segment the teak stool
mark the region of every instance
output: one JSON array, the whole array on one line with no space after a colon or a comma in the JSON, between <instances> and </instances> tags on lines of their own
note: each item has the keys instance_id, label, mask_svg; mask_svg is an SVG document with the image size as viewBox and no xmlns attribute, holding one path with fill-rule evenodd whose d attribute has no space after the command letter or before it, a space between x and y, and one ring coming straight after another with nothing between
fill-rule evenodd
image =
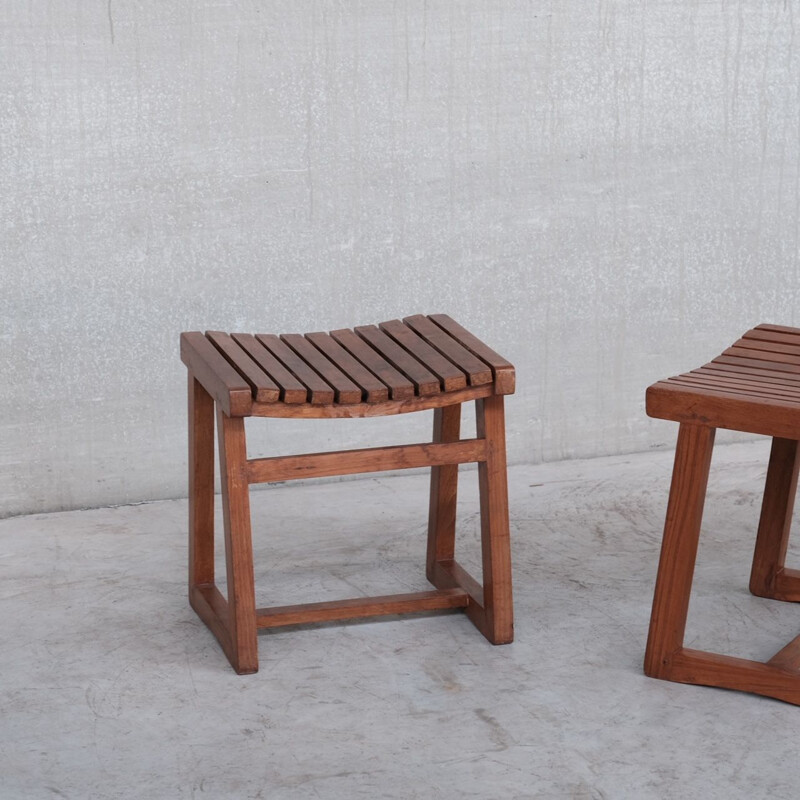
<instances>
[{"instance_id":1,"label":"teak stool","mask_svg":"<svg viewBox=\"0 0 800 800\"><path fill-rule=\"evenodd\" d=\"M189 372L189 593L191 606L214 633L235 670L241 674L258 671L257 629L295 624L446 609L461 608L490 642L498 645L513 641L513 627L503 397L514 392L515 368L447 315L416 316L369 326L308 334L262 335L190 332L181 334L181 357ZM256 609L249 504L249 484L431 466L431 480L426 573L434 591ZM244 417L349 418L389 415L434 409L432 443L255 459L247 459ZM483 587L454 560L458 464L478 462L482 549ZM214 583L214 404L217 410L228 591L226 601ZM477 439L460 439L461 403L476 402Z\"/></svg>"},{"instance_id":2,"label":"teak stool","mask_svg":"<svg viewBox=\"0 0 800 800\"><path fill-rule=\"evenodd\" d=\"M800 635L765 663L684 648L683 641L715 430L721 428L772 436L772 445L750 579L750 591L760 597L800 602L800 571L784 567L798 477L800 428L800 329L761 324L745 334L720 356L699 369L654 384L647 391L647 415L680 422L674 466L645 660L645 673L651 677L752 692L800 705Z\"/></svg>"}]
</instances>

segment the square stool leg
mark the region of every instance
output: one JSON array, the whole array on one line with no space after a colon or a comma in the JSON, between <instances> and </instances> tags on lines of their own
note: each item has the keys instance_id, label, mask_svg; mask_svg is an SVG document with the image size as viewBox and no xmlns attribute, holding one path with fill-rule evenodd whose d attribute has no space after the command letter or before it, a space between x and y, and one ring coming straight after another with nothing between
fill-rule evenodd
<instances>
[{"instance_id":1,"label":"square stool leg","mask_svg":"<svg viewBox=\"0 0 800 800\"><path fill-rule=\"evenodd\" d=\"M800 601L800 572L784 568L800 467L800 441L777 438L773 439L750 580L750 591L757 596L779 600Z\"/></svg>"},{"instance_id":2,"label":"square stool leg","mask_svg":"<svg viewBox=\"0 0 800 800\"><path fill-rule=\"evenodd\" d=\"M217 413L225 536L228 595L227 601L215 586L214 553L214 401L190 372L189 384L189 597L191 606L216 636L233 667L240 674L256 672L258 668L252 546L250 533L249 488L246 473L246 452L243 418L229 418L220 409Z\"/></svg>"},{"instance_id":3,"label":"square stool leg","mask_svg":"<svg viewBox=\"0 0 800 800\"><path fill-rule=\"evenodd\" d=\"M714 428L685 424L680 426L653 604L645 661L645 673L651 677L670 678L673 657L682 650L703 511L715 432Z\"/></svg>"},{"instance_id":4,"label":"square stool leg","mask_svg":"<svg viewBox=\"0 0 800 800\"><path fill-rule=\"evenodd\" d=\"M485 634L494 645L513 641L513 619L511 567L504 413L504 401L502 396L496 395L476 401L478 436L487 439L487 461L478 464L480 492L484 604L486 623Z\"/></svg>"},{"instance_id":5,"label":"square stool leg","mask_svg":"<svg viewBox=\"0 0 800 800\"><path fill-rule=\"evenodd\" d=\"M457 463L431 467L430 497L426 575L435 586L437 563L452 563L455 551L456 515L457 502L458 468ZM461 403L434 410L434 420L432 441L436 443L460 441Z\"/></svg>"},{"instance_id":6,"label":"square stool leg","mask_svg":"<svg viewBox=\"0 0 800 800\"><path fill-rule=\"evenodd\" d=\"M483 587L454 559L458 465L449 465L431 468L431 481L427 573L429 581L439 589L462 587L470 597L465 613L492 644L505 644L513 641L513 610L503 396L496 395L476 401L477 436L487 442L487 459L478 463L480 502ZM460 404L435 410L433 442L458 442L460 421Z\"/></svg>"},{"instance_id":7,"label":"square stool leg","mask_svg":"<svg viewBox=\"0 0 800 800\"><path fill-rule=\"evenodd\" d=\"M218 408L218 426L227 576L227 586L228 624L231 642L229 658L237 673L242 674L252 673L258 671L257 634L253 559L244 419L240 417L228 417Z\"/></svg>"},{"instance_id":8,"label":"square stool leg","mask_svg":"<svg viewBox=\"0 0 800 800\"><path fill-rule=\"evenodd\" d=\"M214 400L189 372L188 391L189 445L189 584L190 602L194 603L193 597L194 589L200 586L213 586L214 580Z\"/></svg>"}]
</instances>

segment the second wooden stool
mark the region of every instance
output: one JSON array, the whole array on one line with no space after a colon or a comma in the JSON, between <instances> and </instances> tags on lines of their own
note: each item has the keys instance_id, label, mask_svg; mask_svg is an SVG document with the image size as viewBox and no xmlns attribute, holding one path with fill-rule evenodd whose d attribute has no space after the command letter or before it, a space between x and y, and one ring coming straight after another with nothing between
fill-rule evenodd
<instances>
[{"instance_id":1,"label":"second wooden stool","mask_svg":"<svg viewBox=\"0 0 800 800\"><path fill-rule=\"evenodd\" d=\"M784 566L800 467L800 329L760 324L705 366L655 384L647 390L647 412L650 416L677 421L680 425L645 660L645 673L655 678L741 690L800 704L800 635L764 663L684 647L684 636L713 444L717 427L771 436L772 444L750 578L750 591L757 596L785 601L800 602L800 571Z\"/></svg>"}]
</instances>

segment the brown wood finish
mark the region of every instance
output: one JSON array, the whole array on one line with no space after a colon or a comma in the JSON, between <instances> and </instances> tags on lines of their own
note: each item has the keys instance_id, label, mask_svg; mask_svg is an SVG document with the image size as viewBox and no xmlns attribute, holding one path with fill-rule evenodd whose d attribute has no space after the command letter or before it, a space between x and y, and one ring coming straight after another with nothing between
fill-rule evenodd
<instances>
[{"instance_id":1,"label":"brown wood finish","mask_svg":"<svg viewBox=\"0 0 800 800\"><path fill-rule=\"evenodd\" d=\"M373 326L358 326L354 331L379 353L387 361L396 369L412 381L417 394L421 396L438 393L440 389L439 380L428 367L400 346L377 327Z\"/></svg>"},{"instance_id":2,"label":"brown wood finish","mask_svg":"<svg viewBox=\"0 0 800 800\"><path fill-rule=\"evenodd\" d=\"M485 438L487 445L487 459L478 465L479 476L484 603L488 638L496 645L513 641L513 616L509 521L508 516L504 413L504 400L502 395L494 395L476 402L478 437Z\"/></svg>"},{"instance_id":3,"label":"brown wood finish","mask_svg":"<svg viewBox=\"0 0 800 800\"><path fill-rule=\"evenodd\" d=\"M447 392L463 389L467 386L467 375L424 340L412 329L398 320L380 323L378 327L399 345L406 350L427 367L440 380L440 388Z\"/></svg>"},{"instance_id":4,"label":"brown wood finish","mask_svg":"<svg viewBox=\"0 0 800 800\"><path fill-rule=\"evenodd\" d=\"M420 397L412 396L404 400L391 400L384 403L364 403L348 405L335 404L326 406L320 406L305 404L289 407L282 403L264 404L253 403L251 416L274 417L285 417L311 419L332 418L363 418L410 413L445 407L453 403L462 403L490 396L494 393L492 385L472 387L449 393L439 393Z\"/></svg>"},{"instance_id":5,"label":"brown wood finish","mask_svg":"<svg viewBox=\"0 0 800 800\"><path fill-rule=\"evenodd\" d=\"M323 353L360 387L365 402L371 404L387 402L389 398L389 388L328 334L319 332L305 334L306 338L318 349Z\"/></svg>"},{"instance_id":6,"label":"brown wood finish","mask_svg":"<svg viewBox=\"0 0 800 800\"><path fill-rule=\"evenodd\" d=\"M469 604L469 595L461 589L449 589L402 594L351 599L259 609L256 614L258 628L267 628L361 618L424 612L428 611L464 608Z\"/></svg>"},{"instance_id":7,"label":"brown wood finish","mask_svg":"<svg viewBox=\"0 0 800 800\"><path fill-rule=\"evenodd\" d=\"M438 314L427 317L449 334L465 348L475 356L490 366L494 376L495 390L497 394L512 394L515 389L515 371L513 365L493 350L446 314Z\"/></svg>"},{"instance_id":8,"label":"brown wood finish","mask_svg":"<svg viewBox=\"0 0 800 800\"><path fill-rule=\"evenodd\" d=\"M335 397L334 389L300 356L295 352L279 337L273 334L257 334L256 338L309 390L309 402L313 405L329 405L334 403Z\"/></svg>"},{"instance_id":9,"label":"brown wood finish","mask_svg":"<svg viewBox=\"0 0 800 800\"><path fill-rule=\"evenodd\" d=\"M341 329L329 332L332 338L387 386L392 400L397 401L413 398L415 394L415 387L411 380L397 370L379 353L353 331L348 329Z\"/></svg>"},{"instance_id":10,"label":"brown wood finish","mask_svg":"<svg viewBox=\"0 0 800 800\"><path fill-rule=\"evenodd\" d=\"M181 359L189 370L229 416L242 416L250 414L252 407L252 397L250 385L228 362L202 333L196 332L181 333L180 344Z\"/></svg>"},{"instance_id":11,"label":"brown wood finish","mask_svg":"<svg viewBox=\"0 0 800 800\"><path fill-rule=\"evenodd\" d=\"M498 644L513 640L513 624L502 391L513 389L513 368L450 319L457 336L419 314L411 324L394 321L356 329L301 335L186 333L181 338L181 355L189 369L189 592L191 605L219 641L233 668L241 674L258 671L257 629L365 617L462 609L489 641ZM256 609L248 486L253 483L404 469L429 466L432 470L426 572L435 590ZM434 410L433 441L416 444L254 459L247 459L243 416L310 418L379 416ZM458 464L478 462L482 528L483 586L454 560ZM215 403L221 474L228 598L222 595L214 581L214 409ZM475 439L460 439L461 403L475 401L478 435ZM483 362L473 351L482 351L489 361Z\"/></svg>"},{"instance_id":12,"label":"brown wood finish","mask_svg":"<svg viewBox=\"0 0 800 800\"><path fill-rule=\"evenodd\" d=\"M214 401L190 371L188 377L189 459L189 589L205 584L214 584Z\"/></svg>"},{"instance_id":13,"label":"brown wood finish","mask_svg":"<svg viewBox=\"0 0 800 800\"><path fill-rule=\"evenodd\" d=\"M777 593L777 578L784 570L800 467L799 449L800 444L797 440L774 438L772 444L752 565L750 584L750 590L754 595L781 600L791 599Z\"/></svg>"},{"instance_id":14,"label":"brown wood finish","mask_svg":"<svg viewBox=\"0 0 800 800\"><path fill-rule=\"evenodd\" d=\"M306 403L308 393L306 387L259 341L252 334L232 334L232 338L236 341L273 380L279 387L281 404L293 405Z\"/></svg>"},{"instance_id":15,"label":"brown wood finish","mask_svg":"<svg viewBox=\"0 0 800 800\"><path fill-rule=\"evenodd\" d=\"M716 429L705 426L684 425L680 426L653 604L645 662L645 674L654 677L662 677L669 668L671 660L683 645L691 589L714 439Z\"/></svg>"},{"instance_id":16,"label":"brown wood finish","mask_svg":"<svg viewBox=\"0 0 800 800\"><path fill-rule=\"evenodd\" d=\"M429 318L422 315L414 315L403 320L405 324L415 331L444 356L459 367L468 377L470 386L478 386L493 382L493 375L490 367L474 355Z\"/></svg>"},{"instance_id":17,"label":"brown wood finish","mask_svg":"<svg viewBox=\"0 0 800 800\"><path fill-rule=\"evenodd\" d=\"M800 330L779 326L761 325L747 333L717 358L697 370L653 384L647 392L647 412L651 416L678 421L680 426L645 659L645 674L663 679L746 691L800 705L800 635L764 663L683 647L683 641L715 429L719 427L773 436L773 440L750 578L751 593L776 600L800 601L800 571L785 567L800 461Z\"/></svg>"},{"instance_id":18,"label":"brown wood finish","mask_svg":"<svg viewBox=\"0 0 800 800\"><path fill-rule=\"evenodd\" d=\"M331 452L263 458L248 461L247 472L250 484L366 473L431 466L437 468L442 466L484 461L487 457L486 443L482 438L449 443L427 443Z\"/></svg>"},{"instance_id":19,"label":"brown wood finish","mask_svg":"<svg viewBox=\"0 0 800 800\"><path fill-rule=\"evenodd\" d=\"M218 427L227 573L228 599L228 626L232 647L229 657L238 674L256 673L258 666L255 615L254 573L250 524L249 493L244 422L242 418L229 417L218 409L217 422Z\"/></svg>"},{"instance_id":20,"label":"brown wood finish","mask_svg":"<svg viewBox=\"0 0 800 800\"><path fill-rule=\"evenodd\" d=\"M427 556L426 573L428 578L435 586L435 566L437 562L454 560L455 546L458 473L458 465L438 465L431 468ZM460 438L461 403L434 410L433 434L432 439L434 443L458 442Z\"/></svg>"},{"instance_id":21,"label":"brown wood finish","mask_svg":"<svg viewBox=\"0 0 800 800\"><path fill-rule=\"evenodd\" d=\"M267 403L277 402L280 398L280 389L275 383L256 363L248 354L229 334L213 331L207 331L206 336L217 348L246 381L250 384L254 400L258 402Z\"/></svg>"},{"instance_id":22,"label":"brown wood finish","mask_svg":"<svg viewBox=\"0 0 800 800\"><path fill-rule=\"evenodd\" d=\"M325 382L334 389L334 402L341 404L350 404L362 402L362 390L347 377L336 364L332 363L329 359L303 336L298 334L283 334L280 338L301 358L314 370L318 373Z\"/></svg>"}]
</instances>

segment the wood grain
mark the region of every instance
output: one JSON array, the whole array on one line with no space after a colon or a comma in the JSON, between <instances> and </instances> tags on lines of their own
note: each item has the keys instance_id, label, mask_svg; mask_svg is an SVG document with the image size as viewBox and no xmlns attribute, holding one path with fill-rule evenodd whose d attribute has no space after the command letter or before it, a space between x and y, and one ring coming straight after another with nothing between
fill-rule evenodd
<instances>
[{"instance_id":1,"label":"wood grain","mask_svg":"<svg viewBox=\"0 0 800 800\"><path fill-rule=\"evenodd\" d=\"M244 416L250 413L252 406L252 395L250 385L228 362L207 338L201 332L183 332L180 338L180 352L182 361L208 392L229 416Z\"/></svg>"},{"instance_id":2,"label":"wood grain","mask_svg":"<svg viewBox=\"0 0 800 800\"><path fill-rule=\"evenodd\" d=\"M481 439L471 439L452 443L427 443L320 453L252 459L247 463L247 475L249 483L259 483L405 469L483 461L486 457L486 443Z\"/></svg>"},{"instance_id":3,"label":"wood grain","mask_svg":"<svg viewBox=\"0 0 800 800\"><path fill-rule=\"evenodd\" d=\"M189 588L204 584L214 584L214 401L190 371L188 375L189 467Z\"/></svg>"},{"instance_id":4,"label":"wood grain","mask_svg":"<svg viewBox=\"0 0 800 800\"><path fill-rule=\"evenodd\" d=\"M462 609L482 634L496 645L512 641L513 631L503 395L514 391L514 367L447 316L415 316L371 326L306 334L183 333L180 354L189 371L189 602L217 639L232 666L241 675L258 670L257 629L364 617ZM423 467L431 467L428 549L425 570L436 590L256 609L249 484ZM253 459L247 459L244 417L355 418L408 413L434 409L433 441L414 444ZM481 546L484 582L483 586L454 559L458 465L477 461L481 502ZM215 406L221 478L228 598L214 584L214 414ZM478 437L460 440L461 404L475 401Z\"/></svg>"},{"instance_id":5,"label":"wood grain","mask_svg":"<svg viewBox=\"0 0 800 800\"><path fill-rule=\"evenodd\" d=\"M334 402L344 404L360 403L362 399L362 390L335 364L303 336L296 334L283 334L280 338L307 364L320 375L324 382L334 389Z\"/></svg>"},{"instance_id":6,"label":"wood grain","mask_svg":"<svg viewBox=\"0 0 800 800\"><path fill-rule=\"evenodd\" d=\"M784 570L800 467L800 442L789 439L774 438L772 444L750 577L750 590L754 595L777 599L784 599L776 595L778 575Z\"/></svg>"},{"instance_id":7,"label":"wood grain","mask_svg":"<svg viewBox=\"0 0 800 800\"><path fill-rule=\"evenodd\" d=\"M487 439L487 460L478 464L478 471L480 494L481 536L484 606L488 630L487 636L492 643L501 644L513 641L514 630L513 621L512 586L505 441L504 410L504 399L502 395L495 395L476 402L478 436Z\"/></svg>"},{"instance_id":8,"label":"wood grain","mask_svg":"<svg viewBox=\"0 0 800 800\"><path fill-rule=\"evenodd\" d=\"M379 353L353 331L348 329L339 329L330 332L330 336L366 368L382 381L388 389L392 400L397 401L413 398L415 394L415 387L412 381L393 366Z\"/></svg>"},{"instance_id":9,"label":"wood grain","mask_svg":"<svg viewBox=\"0 0 800 800\"><path fill-rule=\"evenodd\" d=\"M308 400L313 405L329 405L334 402L335 394L334 389L310 366L279 337L273 334L257 334L256 337L272 354L276 358L306 387L309 393Z\"/></svg>"},{"instance_id":10,"label":"wood grain","mask_svg":"<svg viewBox=\"0 0 800 800\"><path fill-rule=\"evenodd\" d=\"M283 626L391 615L407 614L466 607L469 601L468 594L459 588L442 590L359 598L258 609L257 614L257 624L259 628L271 628Z\"/></svg>"},{"instance_id":11,"label":"wood grain","mask_svg":"<svg viewBox=\"0 0 800 800\"><path fill-rule=\"evenodd\" d=\"M435 563L441 561L451 561L454 557L457 505L458 465L437 465L431 468L426 575L435 586ZM434 410L434 417L432 442L437 443L457 442L460 438L461 405L457 404Z\"/></svg>"},{"instance_id":12,"label":"wood grain","mask_svg":"<svg viewBox=\"0 0 800 800\"><path fill-rule=\"evenodd\" d=\"M359 386L362 392L364 401L369 404L385 402L389 399L389 389L379 378L374 375L350 353L346 350L329 334L320 332L306 334L306 338L318 349L328 357L344 373L349 376L351 380Z\"/></svg>"},{"instance_id":13,"label":"wood grain","mask_svg":"<svg viewBox=\"0 0 800 800\"><path fill-rule=\"evenodd\" d=\"M467 375L416 333L413 329L398 320L392 320L380 323L378 327L401 347L405 349L439 379L441 390L447 392L463 389L467 386Z\"/></svg>"},{"instance_id":14,"label":"wood grain","mask_svg":"<svg viewBox=\"0 0 800 800\"><path fill-rule=\"evenodd\" d=\"M404 322L421 336L432 346L460 368L468 376L469 384L474 387L493 382L493 374L490 366L479 359L428 317L421 315L415 315L404 318Z\"/></svg>"},{"instance_id":15,"label":"wood grain","mask_svg":"<svg viewBox=\"0 0 800 800\"><path fill-rule=\"evenodd\" d=\"M413 384L415 388L415 393L421 396L438 393L440 389L439 379L428 367L395 342L382 331L374 325L355 327L355 332L398 371L408 378Z\"/></svg>"},{"instance_id":16,"label":"wood grain","mask_svg":"<svg viewBox=\"0 0 800 800\"><path fill-rule=\"evenodd\" d=\"M446 314L429 315L429 319L435 323L450 335L471 353L491 367L494 377L495 389L498 394L512 394L515 390L515 371L513 365L470 332Z\"/></svg>"},{"instance_id":17,"label":"wood grain","mask_svg":"<svg viewBox=\"0 0 800 800\"><path fill-rule=\"evenodd\" d=\"M217 414L225 539L228 595L228 628L233 650L229 656L235 671L241 675L258 671L258 659L255 616L254 572L250 522L249 494L244 423L243 418L229 417L219 409Z\"/></svg>"},{"instance_id":18,"label":"wood grain","mask_svg":"<svg viewBox=\"0 0 800 800\"><path fill-rule=\"evenodd\" d=\"M281 403L290 405L306 403L308 395L306 387L260 342L252 334L239 334L233 333L232 337L272 379L279 388Z\"/></svg>"},{"instance_id":19,"label":"wood grain","mask_svg":"<svg viewBox=\"0 0 800 800\"><path fill-rule=\"evenodd\" d=\"M672 657L682 648L710 465L716 429L710 427L684 424L680 426L658 570L645 661L645 674L654 677L667 677Z\"/></svg>"}]
</instances>

